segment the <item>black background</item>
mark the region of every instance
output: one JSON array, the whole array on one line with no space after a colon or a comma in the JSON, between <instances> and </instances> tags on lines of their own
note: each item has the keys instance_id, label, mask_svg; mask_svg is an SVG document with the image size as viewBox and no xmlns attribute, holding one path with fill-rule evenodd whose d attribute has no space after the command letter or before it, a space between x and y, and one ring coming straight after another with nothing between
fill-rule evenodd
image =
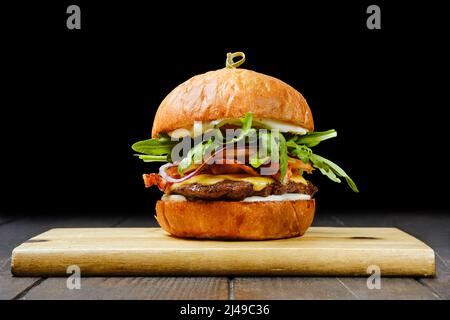
<instances>
[{"instance_id":1,"label":"black background","mask_svg":"<svg viewBox=\"0 0 450 320\"><path fill-rule=\"evenodd\" d=\"M224 67L226 52L243 50L248 57L243 67L278 77L302 92L312 109L317 130L336 129L339 137L317 146L317 152L338 163L354 178L361 192L355 195L345 184L338 185L316 173L311 179L319 188L319 211L420 211L428 214L449 209L447 198L449 172L446 156L448 122L446 118L448 82L448 35L444 8L436 4L399 3L395 6L382 2L324 2L276 1L265 4L261 1L217 2L151 3L74 1L49 3L19 3L2 7L1 28L2 73L0 123L1 151L0 212L52 213L57 214L126 212L148 214L152 212L156 200L162 194L156 189L144 189L140 174L156 170L159 166L144 164L132 156L131 143L149 137L154 114L161 100L177 85L193 75ZM66 29L66 7L71 4L81 5L82 30ZM378 4L381 8L382 30L366 29L366 9L369 4Z\"/></svg>"}]
</instances>

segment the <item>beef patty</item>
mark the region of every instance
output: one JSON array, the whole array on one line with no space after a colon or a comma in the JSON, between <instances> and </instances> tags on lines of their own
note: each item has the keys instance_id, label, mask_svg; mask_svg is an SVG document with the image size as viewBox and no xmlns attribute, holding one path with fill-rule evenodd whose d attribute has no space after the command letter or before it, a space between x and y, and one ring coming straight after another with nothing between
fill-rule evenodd
<instances>
[{"instance_id":1,"label":"beef patty","mask_svg":"<svg viewBox=\"0 0 450 320\"><path fill-rule=\"evenodd\" d=\"M171 193L185 196L188 200L226 200L239 201L251 196L261 196L265 197L271 195L281 195L287 193L300 193L309 195L312 197L318 190L318 188L308 181L306 185L302 183L296 183L292 181L285 185L278 182L274 182L263 189L259 191L254 191L251 183L244 181L239 181L225 180L211 185L204 185L196 183L182 185L171 191Z\"/></svg>"}]
</instances>

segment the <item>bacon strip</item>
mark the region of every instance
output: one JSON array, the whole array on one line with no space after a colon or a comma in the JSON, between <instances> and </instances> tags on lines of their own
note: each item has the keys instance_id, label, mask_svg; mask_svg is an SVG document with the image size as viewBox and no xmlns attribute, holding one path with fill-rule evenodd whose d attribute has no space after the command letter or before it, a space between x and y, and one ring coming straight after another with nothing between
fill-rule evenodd
<instances>
[{"instance_id":1,"label":"bacon strip","mask_svg":"<svg viewBox=\"0 0 450 320\"><path fill-rule=\"evenodd\" d=\"M152 173L150 174L143 174L143 178L144 182L146 188L149 188L155 185L162 191L166 191L165 190L170 184L158 174L156 173Z\"/></svg>"},{"instance_id":2,"label":"bacon strip","mask_svg":"<svg viewBox=\"0 0 450 320\"><path fill-rule=\"evenodd\" d=\"M215 164L207 165L198 173L209 173L217 175L222 174L231 174L246 173L253 176L259 176L260 174L253 167L238 162L236 159L229 159L227 164ZM156 185L163 193L172 183L167 182L163 177L156 173L149 174L144 174L143 178L146 189ZM305 164L304 162L298 159L290 158L288 160L287 181L292 176L294 170L301 170L311 174L314 169L310 163ZM179 178L180 176L177 170L177 166L174 166L167 169L167 173L170 177ZM194 164L184 172L187 174L195 169L200 165ZM279 170L278 173L272 176L274 179L278 180L280 175ZM235 163L229 163L230 160Z\"/></svg>"},{"instance_id":3,"label":"bacon strip","mask_svg":"<svg viewBox=\"0 0 450 320\"><path fill-rule=\"evenodd\" d=\"M314 169L309 161L306 165L302 160L293 158L289 158L288 161L288 166L292 169L299 169L308 173L311 173Z\"/></svg>"}]
</instances>

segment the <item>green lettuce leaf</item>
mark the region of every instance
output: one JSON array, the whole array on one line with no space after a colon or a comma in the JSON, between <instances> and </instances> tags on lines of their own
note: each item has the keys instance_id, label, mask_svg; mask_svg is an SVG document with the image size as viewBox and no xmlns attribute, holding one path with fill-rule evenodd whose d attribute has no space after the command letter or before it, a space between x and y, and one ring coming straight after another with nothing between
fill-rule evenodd
<instances>
[{"instance_id":1,"label":"green lettuce leaf","mask_svg":"<svg viewBox=\"0 0 450 320\"><path fill-rule=\"evenodd\" d=\"M193 163L201 162L204 158L206 154L213 154L214 150L218 148L223 145L223 135L219 129L215 129L215 131L210 133L208 140L203 141L199 143L189 150L187 156L180 161L177 169L180 175L183 176L185 170L189 168Z\"/></svg>"},{"instance_id":2,"label":"green lettuce leaf","mask_svg":"<svg viewBox=\"0 0 450 320\"><path fill-rule=\"evenodd\" d=\"M163 135L156 139L150 139L137 142L133 144L131 148L138 153L142 153L148 155L162 155L169 154L174 146L179 142L177 141L171 141L170 137L166 136L167 135Z\"/></svg>"},{"instance_id":3,"label":"green lettuce leaf","mask_svg":"<svg viewBox=\"0 0 450 320\"><path fill-rule=\"evenodd\" d=\"M292 148L288 151L301 160L306 164L310 161L310 157L312 153L311 149L303 145L298 145L293 141L295 140L288 140L286 144L288 148Z\"/></svg>"},{"instance_id":4,"label":"green lettuce leaf","mask_svg":"<svg viewBox=\"0 0 450 320\"><path fill-rule=\"evenodd\" d=\"M321 132L312 132L305 135L285 134L280 133L276 134L271 134L271 132L258 132L252 127L253 121L253 114L249 112L244 117L239 120L242 126L238 136L230 140L225 142L222 134L218 128L224 123L216 124L214 139L208 136L204 137L205 140L199 143L189 150L188 154L180 162L178 166L178 171L182 177L185 171L194 163L201 161L207 153L210 154L219 147L224 147L240 141L245 138L257 133L260 145L258 146L267 149L267 156L260 158L258 152L250 156L249 164L255 168L258 168L269 160L272 152L271 145L274 141L278 146L280 170L280 181L283 182L286 176L288 165L288 156L294 156L306 163L311 162L314 167L331 180L338 183L344 178L351 189L355 192L359 192L357 187L353 180L349 177L343 169L333 162L325 158L314 153L310 148L316 146L322 141L336 137L337 133L334 129ZM137 142L131 146L133 150L142 154L136 155L145 162L162 161L171 161L170 156L171 150L179 141L172 141L168 135L163 135L155 139L150 139ZM238 124L238 120L233 120L233 123Z\"/></svg>"},{"instance_id":5,"label":"green lettuce leaf","mask_svg":"<svg viewBox=\"0 0 450 320\"><path fill-rule=\"evenodd\" d=\"M337 136L337 132L333 129L322 132L314 132L308 133L304 135L299 135L295 136L295 142L300 145L305 145L308 147L313 147L319 144L320 142Z\"/></svg>"},{"instance_id":6,"label":"green lettuce leaf","mask_svg":"<svg viewBox=\"0 0 450 320\"><path fill-rule=\"evenodd\" d=\"M178 166L178 171L181 176L184 176L184 171L190 167L194 163L201 160L204 155L208 152L211 152L213 148L217 148L223 144L223 136L219 129L215 129L216 131L215 139L210 138L194 146L188 153L185 158L181 160ZM228 144L233 144L243 139L254 131L256 130L251 128L252 124L252 113L248 112L245 117L240 119L242 126L241 131L238 136L225 143Z\"/></svg>"},{"instance_id":7,"label":"green lettuce leaf","mask_svg":"<svg viewBox=\"0 0 450 320\"><path fill-rule=\"evenodd\" d=\"M331 180L339 183L341 182L338 177L344 178L351 189L355 192L359 192L358 188L354 182L347 174L343 169L333 162L323 157L316 154L312 154L310 158L312 163L314 167L318 168L324 175L328 176Z\"/></svg>"},{"instance_id":8,"label":"green lettuce leaf","mask_svg":"<svg viewBox=\"0 0 450 320\"><path fill-rule=\"evenodd\" d=\"M235 143L242 140L243 139L247 136L253 133L256 133L256 130L251 128L252 126L253 114L250 112L248 112L245 117L240 119L242 126L240 134L236 137L229 141L227 141L227 144L230 144Z\"/></svg>"},{"instance_id":9,"label":"green lettuce leaf","mask_svg":"<svg viewBox=\"0 0 450 320\"><path fill-rule=\"evenodd\" d=\"M167 155L154 156L152 155L135 155L137 156L142 160L145 162L165 162L169 161Z\"/></svg>"},{"instance_id":10,"label":"green lettuce leaf","mask_svg":"<svg viewBox=\"0 0 450 320\"><path fill-rule=\"evenodd\" d=\"M279 147L279 151L280 171L280 182L283 182L285 178L287 172L288 164L288 153L287 148L286 141L282 133L279 133L278 137Z\"/></svg>"},{"instance_id":11,"label":"green lettuce leaf","mask_svg":"<svg viewBox=\"0 0 450 320\"><path fill-rule=\"evenodd\" d=\"M354 182L347 174L343 169L333 162L323 157L313 153L313 151L308 147L304 145L299 145L295 142L295 138L291 138L287 143L288 149L288 153L295 156L301 160L305 163L311 162L315 168L319 169L320 172L331 180L338 183L342 182L338 177L344 178L351 189L355 192L359 192L358 188Z\"/></svg>"},{"instance_id":12,"label":"green lettuce leaf","mask_svg":"<svg viewBox=\"0 0 450 320\"><path fill-rule=\"evenodd\" d=\"M191 149L189 151L186 157L181 160L179 164L177 169L180 175L184 177L184 171L187 169L194 163L202 158L205 145L212 143L212 139L208 140L209 141L199 143L196 145Z\"/></svg>"},{"instance_id":13,"label":"green lettuce leaf","mask_svg":"<svg viewBox=\"0 0 450 320\"><path fill-rule=\"evenodd\" d=\"M267 156L263 158L259 158L257 154L258 153L256 153L251 156L250 156L249 160L249 164L255 168L258 168L269 160L270 160L270 156Z\"/></svg>"}]
</instances>

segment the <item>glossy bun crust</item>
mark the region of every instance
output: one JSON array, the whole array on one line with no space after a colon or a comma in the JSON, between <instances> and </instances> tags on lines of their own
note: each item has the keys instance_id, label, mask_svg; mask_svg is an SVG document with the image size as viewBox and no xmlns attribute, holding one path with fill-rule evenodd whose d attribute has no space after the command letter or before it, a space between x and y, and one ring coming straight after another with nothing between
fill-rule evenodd
<instances>
[{"instance_id":1,"label":"glossy bun crust","mask_svg":"<svg viewBox=\"0 0 450 320\"><path fill-rule=\"evenodd\" d=\"M156 206L157 220L162 228L173 236L184 238L233 240L262 240L288 238L303 235L310 226L313 220L315 211L315 199L310 200L288 201L244 202L238 202L216 201L212 202L202 201L184 201L180 202L170 201L158 201Z\"/></svg>"},{"instance_id":2,"label":"glossy bun crust","mask_svg":"<svg viewBox=\"0 0 450 320\"><path fill-rule=\"evenodd\" d=\"M276 78L245 69L229 69L225 68L195 76L175 88L161 103L156 114L152 130L152 138L157 137L159 133L169 132L179 128L191 127L195 121L209 121L228 118L237 119L244 116L247 112L252 112L255 119L268 119L285 121L312 131L314 127L311 111L305 99L297 90L280 80Z\"/></svg>"}]
</instances>

